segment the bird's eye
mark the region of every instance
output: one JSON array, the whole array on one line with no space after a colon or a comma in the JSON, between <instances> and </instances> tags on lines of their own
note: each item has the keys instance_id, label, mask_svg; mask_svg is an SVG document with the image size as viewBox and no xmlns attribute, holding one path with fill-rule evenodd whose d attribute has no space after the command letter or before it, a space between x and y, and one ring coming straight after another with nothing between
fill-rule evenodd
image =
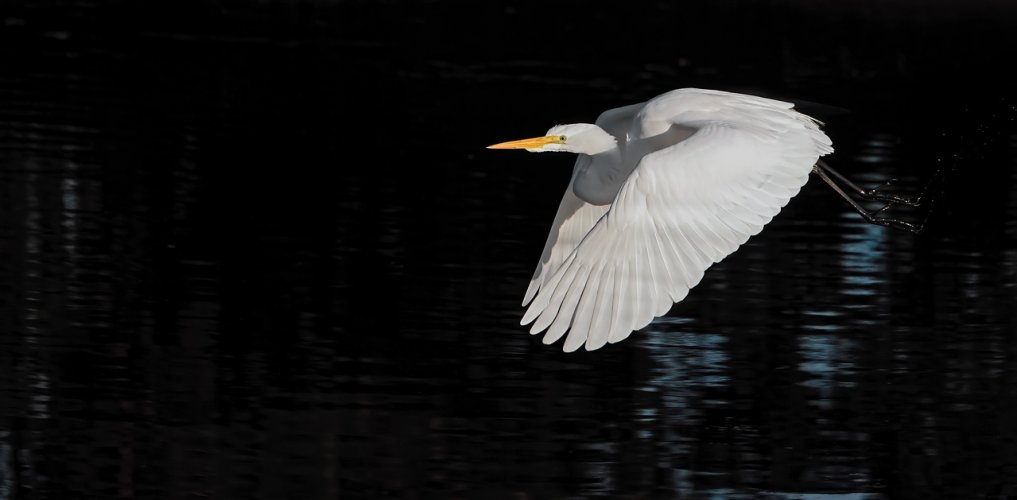
<instances>
[{"instance_id":1,"label":"bird's eye","mask_svg":"<svg viewBox=\"0 0 1017 500\"><path fill-rule=\"evenodd\" d=\"M566 136L562 135L558 137L561 142L565 142L566 140Z\"/></svg>"}]
</instances>

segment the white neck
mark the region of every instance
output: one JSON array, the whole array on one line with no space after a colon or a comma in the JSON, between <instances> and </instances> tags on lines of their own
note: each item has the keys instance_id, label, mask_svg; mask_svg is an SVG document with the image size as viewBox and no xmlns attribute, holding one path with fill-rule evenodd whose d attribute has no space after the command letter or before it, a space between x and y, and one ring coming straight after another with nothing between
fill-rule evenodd
<instances>
[{"instance_id":1,"label":"white neck","mask_svg":"<svg viewBox=\"0 0 1017 500\"><path fill-rule=\"evenodd\" d=\"M568 137L566 147L567 151L591 155L596 155L617 149L617 143L616 138L599 127L595 125L588 125L578 134Z\"/></svg>"}]
</instances>

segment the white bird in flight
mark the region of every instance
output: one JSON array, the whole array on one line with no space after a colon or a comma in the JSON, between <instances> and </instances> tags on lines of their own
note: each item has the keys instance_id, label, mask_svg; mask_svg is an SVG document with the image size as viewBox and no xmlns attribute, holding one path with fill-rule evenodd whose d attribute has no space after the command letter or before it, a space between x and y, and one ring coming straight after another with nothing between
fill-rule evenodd
<instances>
[{"instance_id":1,"label":"white bird in flight","mask_svg":"<svg viewBox=\"0 0 1017 500\"><path fill-rule=\"evenodd\" d=\"M670 91L648 101L605 111L593 124L573 124L553 126L545 136L491 145L490 149L525 149L531 152L568 152L580 154L522 304L528 307L521 321L534 334L547 330L542 342L549 345L567 334L563 347L567 353L584 346L588 351L623 340L680 301L699 283L708 267L726 257L763 228L802 188L813 169L871 222L913 229L908 224L878 216L879 211L867 212L830 179L832 174L863 196L913 204L908 199L861 190L818 160L833 151L831 140L821 129L818 121L793 109L794 104L760 97L713 90L688 88Z\"/></svg>"}]
</instances>

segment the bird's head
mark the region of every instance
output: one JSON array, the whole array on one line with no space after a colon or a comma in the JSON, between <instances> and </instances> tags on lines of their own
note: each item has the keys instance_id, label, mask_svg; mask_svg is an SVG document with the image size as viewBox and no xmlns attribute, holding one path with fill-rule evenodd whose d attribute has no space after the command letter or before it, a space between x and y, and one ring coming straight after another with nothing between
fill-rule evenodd
<instances>
[{"instance_id":1,"label":"bird's head","mask_svg":"<svg viewBox=\"0 0 1017 500\"><path fill-rule=\"evenodd\" d=\"M488 149L525 149L530 152L568 152L592 155L604 152L616 147L616 139L598 126L593 124L580 123L576 124L557 125L548 130L545 136L506 142L488 146Z\"/></svg>"}]
</instances>

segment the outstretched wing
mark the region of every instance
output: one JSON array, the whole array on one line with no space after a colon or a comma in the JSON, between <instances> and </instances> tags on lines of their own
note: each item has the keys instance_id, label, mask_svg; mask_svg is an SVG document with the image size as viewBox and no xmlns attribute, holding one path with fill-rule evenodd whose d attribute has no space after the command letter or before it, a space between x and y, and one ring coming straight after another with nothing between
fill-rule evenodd
<instances>
[{"instance_id":1,"label":"outstretched wing","mask_svg":"<svg viewBox=\"0 0 1017 500\"><path fill-rule=\"evenodd\" d=\"M591 160L583 154L578 159L573 172L573 176L564 194L540 259L521 304L527 305L584 237L608 209L609 205L598 206L587 203L575 195L573 183L575 179L575 174L582 162ZM624 141L634 116L643 107L643 103L607 110L598 117L595 124L614 136L620 143Z\"/></svg>"},{"instance_id":2,"label":"outstretched wing","mask_svg":"<svg viewBox=\"0 0 1017 500\"><path fill-rule=\"evenodd\" d=\"M608 209L609 205L598 206L587 203L576 196L573 191L573 184L575 173L565 192L549 234L542 254L524 297L522 305L528 305L542 287L543 287L565 259L579 244L584 237Z\"/></svg>"},{"instance_id":3,"label":"outstretched wing","mask_svg":"<svg viewBox=\"0 0 1017 500\"><path fill-rule=\"evenodd\" d=\"M549 345L569 331L563 350L572 351L583 345L589 350L622 340L683 299L701 279L705 270L731 253L769 222L804 185L818 157L832 151L829 140L812 119L787 109L776 110L766 105L763 114L742 122L696 120L696 131L691 137L643 157L618 194L608 213L596 225L544 284L523 317L523 325L535 321L530 333L548 330L542 341Z\"/></svg>"}]
</instances>

